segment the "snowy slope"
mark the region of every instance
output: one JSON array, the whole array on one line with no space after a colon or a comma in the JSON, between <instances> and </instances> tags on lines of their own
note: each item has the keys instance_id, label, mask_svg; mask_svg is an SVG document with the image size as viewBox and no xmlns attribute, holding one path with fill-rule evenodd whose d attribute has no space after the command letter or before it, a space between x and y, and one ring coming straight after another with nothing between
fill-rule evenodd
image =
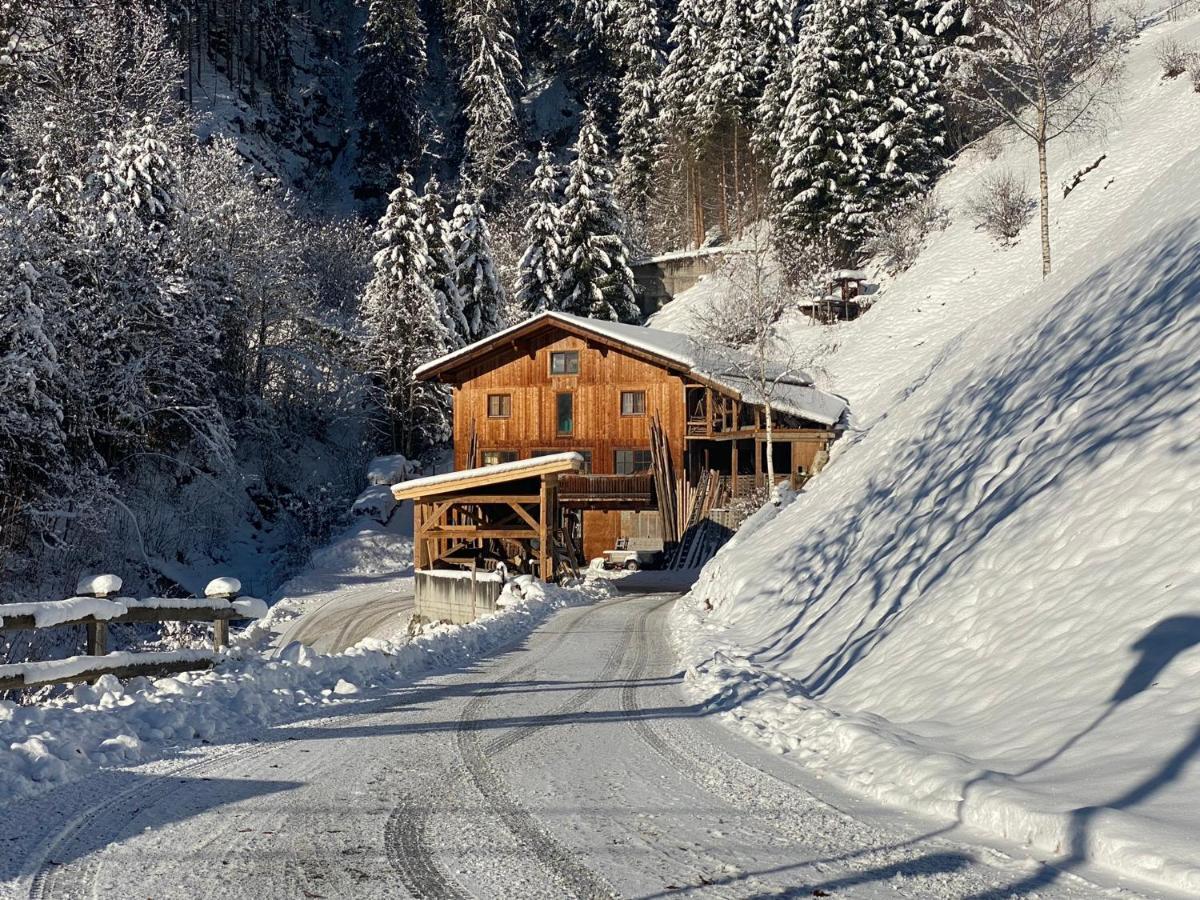
<instances>
[{"instance_id":1,"label":"snowy slope","mask_svg":"<svg viewBox=\"0 0 1200 900\"><path fill-rule=\"evenodd\" d=\"M852 403L853 427L836 448L833 464L778 516L766 513L713 560L675 617L676 640L696 691L722 706L741 727L871 795L1026 842L1066 867L1089 860L1171 887L1200 892L1200 388L1200 101L1185 79L1163 81L1153 53L1162 36L1197 41L1200 21L1153 26L1131 49L1119 114L1105 134L1050 148L1055 272L1041 282L1035 224L1008 250L973 229L963 207L984 176L1011 167L1036 184L1032 148L1014 142L993 159L981 150L964 155L938 188L952 218L908 272L881 285L880 302L864 319L831 329L797 325L792 339L811 349L812 370ZM710 279L654 320L659 328L686 320L687 306L717 286ZM1104 153L1108 156L1064 202L1059 185ZM1056 877L1050 868L1031 877L1030 886Z\"/></svg>"}]
</instances>

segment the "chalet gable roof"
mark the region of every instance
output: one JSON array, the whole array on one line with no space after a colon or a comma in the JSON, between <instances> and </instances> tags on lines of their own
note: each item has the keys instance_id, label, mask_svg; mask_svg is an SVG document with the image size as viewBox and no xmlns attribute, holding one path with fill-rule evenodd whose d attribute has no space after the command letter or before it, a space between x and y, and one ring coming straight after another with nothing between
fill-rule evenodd
<instances>
[{"instance_id":1,"label":"chalet gable roof","mask_svg":"<svg viewBox=\"0 0 1200 900\"><path fill-rule=\"evenodd\" d=\"M746 373L755 370L746 355L714 346L703 345L689 335L640 326L576 316L556 311L546 311L483 339L423 365L416 370L415 377L422 380L432 379L454 371L495 346L550 326L584 337L591 337L635 351L635 355L649 357L664 367L692 377L726 392L747 403L764 405L756 384ZM838 422L848 405L844 399L816 388L810 376L801 370L768 362L766 377L776 385L770 402L774 409L830 425Z\"/></svg>"}]
</instances>

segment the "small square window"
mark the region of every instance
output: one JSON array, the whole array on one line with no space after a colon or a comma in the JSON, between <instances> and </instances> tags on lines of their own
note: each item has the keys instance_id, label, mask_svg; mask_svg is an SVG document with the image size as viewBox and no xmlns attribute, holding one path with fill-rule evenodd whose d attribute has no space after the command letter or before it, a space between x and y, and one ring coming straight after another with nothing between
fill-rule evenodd
<instances>
[{"instance_id":1,"label":"small square window","mask_svg":"<svg viewBox=\"0 0 1200 900\"><path fill-rule=\"evenodd\" d=\"M579 374L579 351L557 351L550 354L550 374L555 375Z\"/></svg>"},{"instance_id":2,"label":"small square window","mask_svg":"<svg viewBox=\"0 0 1200 900\"><path fill-rule=\"evenodd\" d=\"M516 461L518 456L516 451L500 450L486 450L481 453L482 466L492 466Z\"/></svg>"},{"instance_id":3,"label":"small square window","mask_svg":"<svg viewBox=\"0 0 1200 900\"><path fill-rule=\"evenodd\" d=\"M620 412L622 416L638 416L645 415L646 411L646 397L644 391L622 391L620 397Z\"/></svg>"},{"instance_id":4,"label":"small square window","mask_svg":"<svg viewBox=\"0 0 1200 900\"><path fill-rule=\"evenodd\" d=\"M631 475L649 472L652 467L652 459L650 450L615 450L614 455L614 470L617 475Z\"/></svg>"},{"instance_id":5,"label":"small square window","mask_svg":"<svg viewBox=\"0 0 1200 900\"><path fill-rule=\"evenodd\" d=\"M573 393L557 393L556 398L556 434L561 435L568 435L573 433Z\"/></svg>"},{"instance_id":6,"label":"small square window","mask_svg":"<svg viewBox=\"0 0 1200 900\"><path fill-rule=\"evenodd\" d=\"M507 394L489 394L487 398L487 416L490 418L511 418L511 395Z\"/></svg>"}]
</instances>

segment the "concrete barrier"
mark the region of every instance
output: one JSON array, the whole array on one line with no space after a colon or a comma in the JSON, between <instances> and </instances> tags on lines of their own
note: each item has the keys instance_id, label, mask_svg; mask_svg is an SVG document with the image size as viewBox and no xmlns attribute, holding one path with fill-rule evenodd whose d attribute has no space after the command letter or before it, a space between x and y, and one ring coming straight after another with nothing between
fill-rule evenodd
<instances>
[{"instance_id":1,"label":"concrete barrier","mask_svg":"<svg viewBox=\"0 0 1200 900\"><path fill-rule=\"evenodd\" d=\"M497 610L497 601L503 589L503 579L499 574L490 572L473 572L457 570L418 570L415 574L415 614L427 622L445 621L454 624L462 624L472 621L479 616Z\"/></svg>"}]
</instances>

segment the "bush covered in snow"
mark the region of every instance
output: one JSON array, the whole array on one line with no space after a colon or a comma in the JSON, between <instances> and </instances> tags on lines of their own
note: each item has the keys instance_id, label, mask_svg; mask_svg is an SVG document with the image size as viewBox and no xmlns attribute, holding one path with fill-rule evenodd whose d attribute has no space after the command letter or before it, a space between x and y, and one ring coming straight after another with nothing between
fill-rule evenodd
<instances>
[{"instance_id":1,"label":"bush covered in snow","mask_svg":"<svg viewBox=\"0 0 1200 900\"><path fill-rule=\"evenodd\" d=\"M1161 66L1164 78L1174 78L1184 73L1197 56L1195 49L1172 37L1162 39L1157 46L1157 58Z\"/></svg>"},{"instance_id":2,"label":"bush covered in snow","mask_svg":"<svg viewBox=\"0 0 1200 900\"><path fill-rule=\"evenodd\" d=\"M977 193L968 200L968 210L977 226L1002 244L1012 243L1031 218L1036 207L1036 200L1027 187L1025 181L1010 171L1005 171L985 179Z\"/></svg>"}]
</instances>

